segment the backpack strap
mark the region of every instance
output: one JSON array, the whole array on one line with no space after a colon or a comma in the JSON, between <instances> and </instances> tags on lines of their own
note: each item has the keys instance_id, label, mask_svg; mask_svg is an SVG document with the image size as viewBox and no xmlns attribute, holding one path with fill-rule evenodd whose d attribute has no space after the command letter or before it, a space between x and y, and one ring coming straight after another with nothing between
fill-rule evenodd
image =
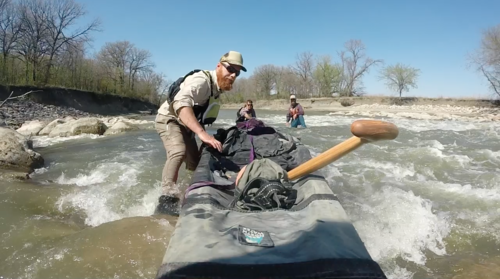
<instances>
[{"instance_id":1,"label":"backpack strap","mask_svg":"<svg viewBox=\"0 0 500 279\"><path fill-rule=\"evenodd\" d=\"M195 73L202 71L209 79L211 95L212 98L214 96L213 85L213 80L211 74L205 70L195 69L186 74L185 76L181 77L169 86L167 94L167 99L169 103L172 103L175 97L180 90L180 86L184 81L187 77Z\"/></svg>"},{"instance_id":2,"label":"backpack strap","mask_svg":"<svg viewBox=\"0 0 500 279\"><path fill-rule=\"evenodd\" d=\"M214 95L213 86L213 82L212 77L210 73L206 71L203 71L208 78L209 78L210 82L211 97L215 96Z\"/></svg>"},{"instance_id":3,"label":"backpack strap","mask_svg":"<svg viewBox=\"0 0 500 279\"><path fill-rule=\"evenodd\" d=\"M187 77L202 70L198 69L196 69L191 71L184 76L179 78L173 83L169 86L167 94L167 99L169 103L172 103L175 97L180 90L180 86L184 81Z\"/></svg>"}]
</instances>

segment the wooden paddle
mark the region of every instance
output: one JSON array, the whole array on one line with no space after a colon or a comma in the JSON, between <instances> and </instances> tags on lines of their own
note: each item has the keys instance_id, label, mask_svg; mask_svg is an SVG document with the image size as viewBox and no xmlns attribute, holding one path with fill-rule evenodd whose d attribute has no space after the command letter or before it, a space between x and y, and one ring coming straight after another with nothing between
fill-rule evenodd
<instances>
[{"instance_id":1,"label":"wooden paddle","mask_svg":"<svg viewBox=\"0 0 500 279\"><path fill-rule=\"evenodd\" d=\"M359 147L365 143L383 140L393 140L398 136L399 132L398 128L393 124L388 122L375 120L357 120L351 124L351 132L354 136L324 152L316 157L311 159L299 166L288 172L288 176L289 180L294 180L324 167Z\"/></svg>"}]
</instances>

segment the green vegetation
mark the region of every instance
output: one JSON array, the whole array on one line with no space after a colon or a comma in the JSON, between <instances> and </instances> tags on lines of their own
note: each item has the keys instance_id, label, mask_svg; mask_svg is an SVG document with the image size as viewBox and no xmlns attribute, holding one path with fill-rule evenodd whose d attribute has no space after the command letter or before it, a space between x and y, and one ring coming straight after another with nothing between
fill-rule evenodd
<instances>
[{"instance_id":1,"label":"green vegetation","mask_svg":"<svg viewBox=\"0 0 500 279\"><path fill-rule=\"evenodd\" d=\"M402 98L402 92L404 91L409 92L410 87L417 88L417 80L420 70L407 66L397 63L399 64L388 66L382 69L380 77L381 80L385 80L388 88L395 91L399 93L399 97Z\"/></svg>"},{"instance_id":2,"label":"green vegetation","mask_svg":"<svg viewBox=\"0 0 500 279\"><path fill-rule=\"evenodd\" d=\"M77 24L86 13L82 5L72 0L53 1L49 0L0 0L0 84L9 85L30 85L38 87L54 86L103 93L109 93L146 100L157 104L166 86L165 76L154 71L155 66L151 59L151 55L148 50L139 49L132 43L127 41L111 42L106 44L94 55L88 56L86 48L93 32L99 32L101 27L100 20L96 19L86 24Z\"/></svg>"},{"instance_id":3,"label":"green vegetation","mask_svg":"<svg viewBox=\"0 0 500 279\"><path fill-rule=\"evenodd\" d=\"M248 99L261 99L288 98L289 94L294 94L303 99L313 97L330 97L334 96L349 97L364 95L362 77L374 67L384 62L380 59L373 59L367 56L365 44L360 40L350 40L344 44L344 49L338 53L338 61L334 61L331 56L317 56L309 52L298 53L295 61L292 65L278 66L270 64L260 66L255 69L250 77L240 77L235 83L235 87L231 92L224 94L223 99L227 103L238 102Z\"/></svg>"}]
</instances>

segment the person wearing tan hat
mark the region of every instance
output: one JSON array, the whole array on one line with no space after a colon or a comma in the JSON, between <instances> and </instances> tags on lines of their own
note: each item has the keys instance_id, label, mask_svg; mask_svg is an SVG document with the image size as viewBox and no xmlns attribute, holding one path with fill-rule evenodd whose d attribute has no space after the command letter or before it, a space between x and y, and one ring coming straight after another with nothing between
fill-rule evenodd
<instances>
[{"instance_id":1,"label":"person wearing tan hat","mask_svg":"<svg viewBox=\"0 0 500 279\"><path fill-rule=\"evenodd\" d=\"M169 88L167 94L167 100L159 107L155 122L155 127L163 143L167 157L162 174L162 192L155 212L176 215L180 190L175 186L178 178L178 172L183 162L185 162L187 170L194 171L198 164L200 157L200 152L194 136L198 136L202 143L219 151L222 151L222 144L211 135L205 131L204 126L212 124L217 118L220 106L217 99L221 93L231 90L234 82L239 75L241 71L247 71L243 64L243 58L240 52L234 51L229 51L220 58L214 70L194 70L174 82Z\"/></svg>"},{"instance_id":2,"label":"person wearing tan hat","mask_svg":"<svg viewBox=\"0 0 500 279\"><path fill-rule=\"evenodd\" d=\"M305 123L304 117L303 117L305 113L303 108L300 104L296 102L296 97L293 93L290 97L290 106L288 112L286 116L286 122L287 126L291 126L293 128L297 128L298 124L304 128L308 128L307 127Z\"/></svg>"}]
</instances>

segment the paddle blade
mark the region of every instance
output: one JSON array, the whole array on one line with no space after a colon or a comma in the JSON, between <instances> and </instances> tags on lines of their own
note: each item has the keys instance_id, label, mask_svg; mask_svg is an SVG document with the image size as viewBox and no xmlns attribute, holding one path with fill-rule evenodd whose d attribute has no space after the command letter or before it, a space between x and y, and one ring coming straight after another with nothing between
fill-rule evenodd
<instances>
[{"instance_id":1,"label":"paddle blade","mask_svg":"<svg viewBox=\"0 0 500 279\"><path fill-rule=\"evenodd\" d=\"M398 137L399 131L396 125L388 122L376 120L357 120L351 124L351 133L355 136L363 139L369 141L392 140Z\"/></svg>"}]
</instances>

